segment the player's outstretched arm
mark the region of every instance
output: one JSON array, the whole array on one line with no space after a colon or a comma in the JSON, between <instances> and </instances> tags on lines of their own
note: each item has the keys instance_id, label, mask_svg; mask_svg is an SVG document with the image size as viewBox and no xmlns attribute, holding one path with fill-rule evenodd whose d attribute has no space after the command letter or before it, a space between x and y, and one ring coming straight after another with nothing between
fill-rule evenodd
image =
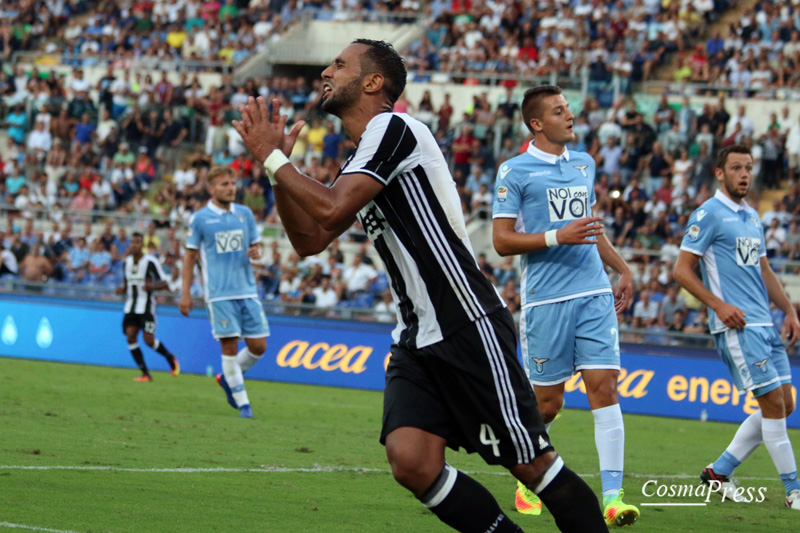
<instances>
[{"instance_id":1,"label":"player's outstretched arm","mask_svg":"<svg viewBox=\"0 0 800 533\"><path fill-rule=\"evenodd\" d=\"M516 218L499 218L493 218L493 244L498 254L502 256L516 255L538 251L548 247L545 238L545 232L531 234L525 233L520 233L515 230ZM557 230L556 238L559 245L596 245L597 241L589 238L604 234L601 223L602 217L587 217L576 220Z\"/></svg>"},{"instance_id":2,"label":"player's outstretched arm","mask_svg":"<svg viewBox=\"0 0 800 533\"><path fill-rule=\"evenodd\" d=\"M766 257L761 257L760 262L762 278L765 284L769 300L785 313L785 319L781 331L782 337L789 340L790 346L796 343L800 338L800 322L796 311L792 305L790 300L786 294L780 281L772 269Z\"/></svg>"},{"instance_id":3,"label":"player's outstretched arm","mask_svg":"<svg viewBox=\"0 0 800 533\"><path fill-rule=\"evenodd\" d=\"M193 307L191 293L191 288L193 280L193 275L194 267L199 257L199 252L195 249L188 249L187 247L183 262L182 281L182 291L179 303L179 310L184 316L188 316Z\"/></svg>"},{"instance_id":4,"label":"player's outstretched arm","mask_svg":"<svg viewBox=\"0 0 800 533\"><path fill-rule=\"evenodd\" d=\"M722 300L707 289L696 273L696 269L699 262L699 256L685 250L681 250L673 271L674 279L709 308L714 310L717 315L727 327L734 329L742 329L746 326L745 314L741 309Z\"/></svg>"},{"instance_id":5,"label":"player's outstretched arm","mask_svg":"<svg viewBox=\"0 0 800 533\"><path fill-rule=\"evenodd\" d=\"M615 310L618 313L626 309L632 303L633 291L633 276L629 267L625 261L616 250L605 234L597 235L597 244L598 252L604 264L615 270L620 276L614 291L615 303Z\"/></svg>"}]
</instances>

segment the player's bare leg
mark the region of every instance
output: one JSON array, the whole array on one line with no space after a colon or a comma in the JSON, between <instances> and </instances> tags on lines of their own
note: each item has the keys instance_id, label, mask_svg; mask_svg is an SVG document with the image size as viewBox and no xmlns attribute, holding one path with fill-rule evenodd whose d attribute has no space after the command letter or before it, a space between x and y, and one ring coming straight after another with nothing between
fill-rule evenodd
<instances>
[{"instance_id":1,"label":"player's bare leg","mask_svg":"<svg viewBox=\"0 0 800 533\"><path fill-rule=\"evenodd\" d=\"M410 491L444 523L459 531L476 531L517 532L522 530L507 517L491 493L475 480L445 463L445 439L417 428L401 427L388 434L385 441L387 456L396 481Z\"/></svg>"}]
</instances>

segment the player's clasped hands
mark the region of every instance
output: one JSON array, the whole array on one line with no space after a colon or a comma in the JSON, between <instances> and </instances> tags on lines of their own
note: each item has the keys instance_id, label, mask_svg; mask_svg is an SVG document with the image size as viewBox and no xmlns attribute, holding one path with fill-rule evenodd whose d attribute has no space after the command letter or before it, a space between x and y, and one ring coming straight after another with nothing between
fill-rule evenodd
<instances>
[{"instance_id":1,"label":"player's clasped hands","mask_svg":"<svg viewBox=\"0 0 800 533\"><path fill-rule=\"evenodd\" d=\"M577 245L580 244L597 244L597 240L589 238L600 236L603 232L602 217L586 217L574 221L557 231L557 239L559 244Z\"/></svg>"},{"instance_id":2,"label":"player's clasped hands","mask_svg":"<svg viewBox=\"0 0 800 533\"><path fill-rule=\"evenodd\" d=\"M272 112L269 111L265 98L259 96L258 98L249 97L247 103L238 107L242 116L241 120L235 120L231 123L241 136L246 149L262 163L274 149L280 148L287 157L291 154L296 138L305 124L305 121L298 121L289 133L285 135L285 129L288 116L280 114L280 102L276 99L272 101Z\"/></svg>"}]
</instances>

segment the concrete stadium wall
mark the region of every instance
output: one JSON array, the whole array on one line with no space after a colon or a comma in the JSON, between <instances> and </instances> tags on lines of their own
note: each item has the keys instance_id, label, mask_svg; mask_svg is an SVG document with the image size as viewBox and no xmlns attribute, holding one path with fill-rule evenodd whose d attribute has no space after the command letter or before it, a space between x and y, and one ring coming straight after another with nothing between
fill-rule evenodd
<instances>
[{"instance_id":1,"label":"concrete stadium wall","mask_svg":"<svg viewBox=\"0 0 800 533\"><path fill-rule=\"evenodd\" d=\"M254 379L375 390L383 390L384 369L389 357L392 325L271 315L267 355L248 374L248 379ZM713 352L668 348L655 348L644 345L622 345L622 367L619 383L620 401L624 412L673 417L739 422L758 408L752 395L740 396L734 391L725 367ZM92 302L27 296L22 297L0 294L0 356L63 362L135 368L121 329L122 302ZM183 372L212 376L220 371L219 344L213 339L205 312L197 309L190 318L181 317L176 308L162 307L158 312L159 323L157 335L179 358ZM566 383L566 407L589 409L581 377L577 375ZM145 358L153 370L169 370L163 359L144 346ZM800 415L795 414L788 419L789 427L800 428Z\"/></svg>"}]
</instances>

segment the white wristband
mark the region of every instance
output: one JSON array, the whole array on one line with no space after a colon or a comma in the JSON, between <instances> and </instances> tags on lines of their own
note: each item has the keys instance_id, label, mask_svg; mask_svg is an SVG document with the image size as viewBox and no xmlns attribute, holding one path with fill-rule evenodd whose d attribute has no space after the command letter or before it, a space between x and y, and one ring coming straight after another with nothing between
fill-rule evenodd
<instances>
[{"instance_id":1,"label":"white wristband","mask_svg":"<svg viewBox=\"0 0 800 533\"><path fill-rule=\"evenodd\" d=\"M277 183L274 176L278 169L286 164L290 164L289 160L280 149L274 149L264 162L264 167L271 185L275 186Z\"/></svg>"},{"instance_id":2,"label":"white wristband","mask_svg":"<svg viewBox=\"0 0 800 533\"><path fill-rule=\"evenodd\" d=\"M557 238L557 230L549 230L544 233L545 241L548 248L552 248L559 245Z\"/></svg>"}]
</instances>

